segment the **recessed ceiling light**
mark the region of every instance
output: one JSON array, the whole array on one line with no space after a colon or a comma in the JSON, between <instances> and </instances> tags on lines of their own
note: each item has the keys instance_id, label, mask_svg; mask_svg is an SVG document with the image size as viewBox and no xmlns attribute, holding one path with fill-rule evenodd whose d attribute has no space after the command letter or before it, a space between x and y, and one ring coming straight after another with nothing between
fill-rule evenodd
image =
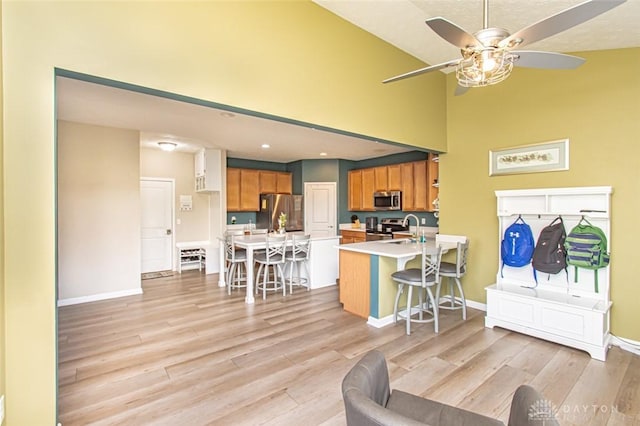
<instances>
[{"instance_id":1,"label":"recessed ceiling light","mask_svg":"<svg viewBox=\"0 0 640 426\"><path fill-rule=\"evenodd\" d=\"M173 151L176 149L177 145L176 143L163 141L162 142L158 142L159 147L164 151Z\"/></svg>"},{"instance_id":2,"label":"recessed ceiling light","mask_svg":"<svg viewBox=\"0 0 640 426\"><path fill-rule=\"evenodd\" d=\"M260 146L264 149L266 149L270 148L270 145L269 144L263 144Z\"/></svg>"},{"instance_id":3,"label":"recessed ceiling light","mask_svg":"<svg viewBox=\"0 0 640 426\"><path fill-rule=\"evenodd\" d=\"M327 156L327 153L326 152L322 152L318 155L323 156Z\"/></svg>"},{"instance_id":4,"label":"recessed ceiling light","mask_svg":"<svg viewBox=\"0 0 640 426\"><path fill-rule=\"evenodd\" d=\"M236 115L230 112L224 111L220 113L221 116L227 118L232 118Z\"/></svg>"}]
</instances>

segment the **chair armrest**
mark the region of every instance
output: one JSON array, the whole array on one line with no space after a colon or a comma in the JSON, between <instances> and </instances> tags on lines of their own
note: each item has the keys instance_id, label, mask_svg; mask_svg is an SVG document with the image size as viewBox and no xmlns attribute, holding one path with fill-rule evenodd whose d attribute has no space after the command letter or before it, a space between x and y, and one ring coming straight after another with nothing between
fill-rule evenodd
<instances>
[{"instance_id":1,"label":"chair armrest","mask_svg":"<svg viewBox=\"0 0 640 426\"><path fill-rule=\"evenodd\" d=\"M423 424L427 424L432 426L445 425L468 426L505 426L501 421L482 415L414 395L398 390L393 390L389 399L387 406L388 409L401 415L415 420Z\"/></svg>"}]
</instances>

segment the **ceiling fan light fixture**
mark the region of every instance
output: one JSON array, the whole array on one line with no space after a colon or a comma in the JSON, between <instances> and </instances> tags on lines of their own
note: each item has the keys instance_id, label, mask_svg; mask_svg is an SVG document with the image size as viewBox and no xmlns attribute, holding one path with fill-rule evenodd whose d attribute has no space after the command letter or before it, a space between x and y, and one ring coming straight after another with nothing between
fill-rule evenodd
<instances>
[{"instance_id":1,"label":"ceiling fan light fixture","mask_svg":"<svg viewBox=\"0 0 640 426\"><path fill-rule=\"evenodd\" d=\"M465 59L460 61L456 69L456 75L459 85L465 87L481 87L496 84L505 80L510 74L513 68L513 64L517 56L510 53L506 50L500 49L486 49L474 52Z\"/></svg>"},{"instance_id":2,"label":"ceiling fan light fixture","mask_svg":"<svg viewBox=\"0 0 640 426\"><path fill-rule=\"evenodd\" d=\"M177 145L176 143L164 141L160 141L162 142L158 142L158 144L161 150L169 152L173 151L176 149Z\"/></svg>"}]
</instances>

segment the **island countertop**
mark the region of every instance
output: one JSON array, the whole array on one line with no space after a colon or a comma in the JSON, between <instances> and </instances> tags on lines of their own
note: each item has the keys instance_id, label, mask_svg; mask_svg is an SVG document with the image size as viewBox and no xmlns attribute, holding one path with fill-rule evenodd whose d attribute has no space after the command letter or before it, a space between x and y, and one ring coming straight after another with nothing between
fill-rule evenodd
<instances>
[{"instance_id":1,"label":"island countertop","mask_svg":"<svg viewBox=\"0 0 640 426\"><path fill-rule=\"evenodd\" d=\"M411 239L391 239L393 240L372 241L348 244L343 244L336 247L340 250L349 251L373 255L388 257L397 259L410 257L414 257L422 253L422 246L426 244L429 253L432 249L435 253L435 239L427 239L426 243L418 243Z\"/></svg>"}]
</instances>

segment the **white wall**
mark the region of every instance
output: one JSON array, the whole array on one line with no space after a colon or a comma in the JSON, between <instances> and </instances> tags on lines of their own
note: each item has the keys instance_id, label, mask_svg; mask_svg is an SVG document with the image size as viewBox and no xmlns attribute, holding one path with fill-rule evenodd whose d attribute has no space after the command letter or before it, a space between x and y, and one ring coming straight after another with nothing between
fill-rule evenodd
<instances>
[{"instance_id":1,"label":"white wall","mask_svg":"<svg viewBox=\"0 0 640 426\"><path fill-rule=\"evenodd\" d=\"M58 304L67 304L141 292L140 265L141 260L140 243L139 164L139 132L68 122L58 121L58 178L57 211L58 239Z\"/></svg>"},{"instance_id":2,"label":"white wall","mask_svg":"<svg viewBox=\"0 0 640 426\"><path fill-rule=\"evenodd\" d=\"M208 193L199 193L195 192L194 154L177 152L167 152L156 149L140 149L140 177L169 178L174 179L176 199L174 200L176 223L179 219L180 224L175 223L175 242L202 241L209 240L209 211L210 197ZM192 195L193 207L191 211L180 211L179 199L180 195Z\"/></svg>"}]
</instances>

